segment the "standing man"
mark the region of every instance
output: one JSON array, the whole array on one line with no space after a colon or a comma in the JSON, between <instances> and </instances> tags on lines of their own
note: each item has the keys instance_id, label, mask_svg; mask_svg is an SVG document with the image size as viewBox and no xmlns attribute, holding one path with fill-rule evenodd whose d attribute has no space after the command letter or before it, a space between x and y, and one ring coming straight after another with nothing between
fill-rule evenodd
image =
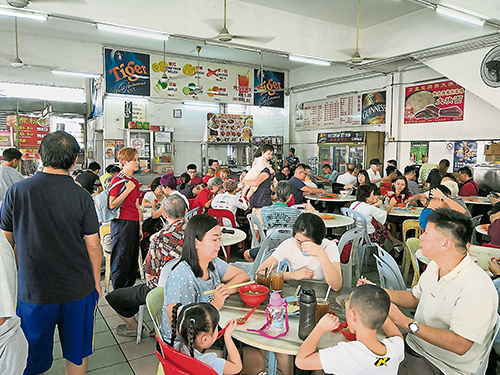
<instances>
[{"instance_id":1,"label":"standing man","mask_svg":"<svg viewBox=\"0 0 500 375\"><path fill-rule=\"evenodd\" d=\"M473 180L472 175L472 170L468 167L463 167L458 170L458 177L460 184L459 196L477 196L479 193L479 188L477 183Z\"/></svg>"},{"instance_id":2,"label":"standing man","mask_svg":"<svg viewBox=\"0 0 500 375\"><path fill-rule=\"evenodd\" d=\"M66 365L66 374L85 374L87 367L87 358L93 353L94 326L96 305L101 293L100 279L101 259L101 249L98 233L98 222L92 197L74 182L67 172L76 165L79 147L73 136L61 131L44 136L39 151L44 170L14 185L8 190L1 209L0 228L12 246L16 246L19 266L17 314L21 319L21 325L29 345L28 361L25 374L42 374L51 368L55 325L57 325Z\"/></svg>"},{"instance_id":3,"label":"standing man","mask_svg":"<svg viewBox=\"0 0 500 375\"><path fill-rule=\"evenodd\" d=\"M497 321L498 294L489 276L468 256L466 246L473 232L471 221L466 216L449 209L438 209L429 214L425 231L420 237L422 254L432 260L412 291L388 291L392 303L389 318L399 327L410 333L406 336L407 350L405 358L400 366L399 374L476 374L481 361L487 355L488 347L491 342L493 329ZM396 306L417 310L413 318L405 316Z\"/></svg>"},{"instance_id":4,"label":"standing man","mask_svg":"<svg viewBox=\"0 0 500 375\"><path fill-rule=\"evenodd\" d=\"M103 191L98 175L101 168L99 163L95 162L91 162L89 165L87 170L77 176L75 181L92 195L98 194ZM97 192L94 194L94 187L97 187Z\"/></svg>"},{"instance_id":5,"label":"standing man","mask_svg":"<svg viewBox=\"0 0 500 375\"><path fill-rule=\"evenodd\" d=\"M9 187L17 182L21 181L25 178L16 169L20 162L22 155L20 151L15 148L10 148L3 151L3 160L0 166L0 207L4 197Z\"/></svg>"},{"instance_id":6,"label":"standing man","mask_svg":"<svg viewBox=\"0 0 500 375\"><path fill-rule=\"evenodd\" d=\"M285 166L286 167L288 167L290 171L290 174L293 175L295 170L299 164L300 162L299 158L296 156L295 155L295 148L291 147L289 151L289 156L286 157Z\"/></svg>"},{"instance_id":7,"label":"standing man","mask_svg":"<svg viewBox=\"0 0 500 375\"><path fill-rule=\"evenodd\" d=\"M307 194L326 194L326 191L324 189L314 188L308 186L303 182L305 179L307 174L307 170L310 170L309 166L303 164L299 164L295 170L294 177L291 178L290 181L294 187L294 191L293 193L295 204L302 204L303 202L304 193Z\"/></svg>"}]
</instances>

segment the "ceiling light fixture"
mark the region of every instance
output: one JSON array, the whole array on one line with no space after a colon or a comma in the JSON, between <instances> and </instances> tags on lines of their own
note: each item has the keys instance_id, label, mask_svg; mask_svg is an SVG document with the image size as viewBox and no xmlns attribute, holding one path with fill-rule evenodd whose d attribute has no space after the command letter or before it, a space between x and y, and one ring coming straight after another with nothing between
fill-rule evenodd
<instances>
[{"instance_id":1,"label":"ceiling light fixture","mask_svg":"<svg viewBox=\"0 0 500 375\"><path fill-rule=\"evenodd\" d=\"M302 56L294 55L289 55L288 57L290 61L300 62L317 65L324 66L330 66L331 62L327 60L314 58Z\"/></svg>"},{"instance_id":2,"label":"ceiling light fixture","mask_svg":"<svg viewBox=\"0 0 500 375\"><path fill-rule=\"evenodd\" d=\"M466 22L479 26L484 26L485 22L485 20L475 16L462 12L449 8L444 7L439 5L436 5L435 11L440 14Z\"/></svg>"},{"instance_id":3,"label":"ceiling light fixture","mask_svg":"<svg viewBox=\"0 0 500 375\"><path fill-rule=\"evenodd\" d=\"M151 39L164 40L168 40L169 36L159 31L143 29L141 28L132 28L128 26L112 25L108 24L96 23L97 30L99 30L116 33L124 35L134 36Z\"/></svg>"},{"instance_id":4,"label":"ceiling light fixture","mask_svg":"<svg viewBox=\"0 0 500 375\"><path fill-rule=\"evenodd\" d=\"M183 101L182 104L191 107L208 108L215 109L219 109L220 107L219 103L206 102L200 101Z\"/></svg>"},{"instance_id":5,"label":"ceiling light fixture","mask_svg":"<svg viewBox=\"0 0 500 375\"><path fill-rule=\"evenodd\" d=\"M10 97L43 100L53 101L86 103L85 90L81 88L60 87L43 85L35 85L12 83L0 82L0 91L3 91L4 95Z\"/></svg>"},{"instance_id":6,"label":"ceiling light fixture","mask_svg":"<svg viewBox=\"0 0 500 375\"><path fill-rule=\"evenodd\" d=\"M59 75L63 75L79 77L88 78L96 78L96 79L100 77L100 74L98 74L82 72L66 71L62 70L51 69L51 73L54 74Z\"/></svg>"},{"instance_id":7,"label":"ceiling light fixture","mask_svg":"<svg viewBox=\"0 0 500 375\"><path fill-rule=\"evenodd\" d=\"M14 17L18 18L22 18L41 21L47 21L48 15L44 13L40 13L36 12L19 10L5 8L1 7L0 10L0 16Z\"/></svg>"}]
</instances>

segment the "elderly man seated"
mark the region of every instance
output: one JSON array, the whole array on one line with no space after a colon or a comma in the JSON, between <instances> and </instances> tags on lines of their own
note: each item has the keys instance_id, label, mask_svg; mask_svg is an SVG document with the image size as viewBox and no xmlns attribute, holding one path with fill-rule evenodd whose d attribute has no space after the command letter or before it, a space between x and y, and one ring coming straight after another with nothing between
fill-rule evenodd
<instances>
[{"instance_id":1,"label":"elderly man seated","mask_svg":"<svg viewBox=\"0 0 500 375\"><path fill-rule=\"evenodd\" d=\"M397 291L387 290L392 302L389 318L399 327L409 332L406 337L407 353L399 369L399 374L475 374L491 343L493 330L497 321L498 295L491 279L468 255L466 247L473 230L471 222L466 216L449 209L437 209L429 215L426 230L421 236L420 247L424 256L432 260L412 291ZM416 309L414 318L405 316L397 307ZM367 282L363 278L360 283Z\"/></svg>"},{"instance_id":2,"label":"elderly man seated","mask_svg":"<svg viewBox=\"0 0 500 375\"><path fill-rule=\"evenodd\" d=\"M130 287L117 289L107 295L106 299L110 305L126 323L118 326L116 330L117 334L123 336L136 336L138 325L135 315L139 310L139 306L146 303L146 296L152 289L156 288L162 268L168 261L181 255L186 225L184 217L187 212L186 206L183 198L177 195L171 195L161 203L164 209L163 216L167 222L166 227L155 234L151 238L150 248L143 265L146 276L146 283ZM150 331L147 329L143 329L143 335L149 335Z\"/></svg>"}]
</instances>

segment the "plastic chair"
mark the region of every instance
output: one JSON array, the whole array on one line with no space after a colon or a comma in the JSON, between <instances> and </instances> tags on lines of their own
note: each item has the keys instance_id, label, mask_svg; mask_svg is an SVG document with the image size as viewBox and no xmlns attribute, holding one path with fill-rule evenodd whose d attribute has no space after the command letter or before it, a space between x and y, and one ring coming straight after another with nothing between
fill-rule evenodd
<instances>
[{"instance_id":1,"label":"plastic chair","mask_svg":"<svg viewBox=\"0 0 500 375\"><path fill-rule=\"evenodd\" d=\"M403 278L400 270L399 267L393 257L386 251L378 245L376 245L378 252L378 258L382 261L390 268L396 279L398 284L398 289L392 289L395 290L406 290L406 284Z\"/></svg>"},{"instance_id":2,"label":"plastic chair","mask_svg":"<svg viewBox=\"0 0 500 375\"><path fill-rule=\"evenodd\" d=\"M406 242L406 245L408 249L408 253L414 270L414 274L411 286L412 289L418 282L420 277L420 271L419 264L418 262L415 254L418 249L420 249L420 239L418 238L408 238Z\"/></svg>"},{"instance_id":3,"label":"plastic chair","mask_svg":"<svg viewBox=\"0 0 500 375\"><path fill-rule=\"evenodd\" d=\"M423 164L420 169L419 180L424 181L422 180L426 180L429 172L433 169L437 168L437 165L435 164Z\"/></svg>"},{"instance_id":4,"label":"plastic chair","mask_svg":"<svg viewBox=\"0 0 500 375\"><path fill-rule=\"evenodd\" d=\"M162 318L162 312L164 296L164 287L157 287L149 292L146 297L146 305L150 316L153 322L157 338L161 336L159 328ZM158 366L157 375L164 375L164 373L161 361Z\"/></svg>"},{"instance_id":5,"label":"plastic chair","mask_svg":"<svg viewBox=\"0 0 500 375\"><path fill-rule=\"evenodd\" d=\"M359 275L361 275L363 262L364 260L367 261L365 254L367 248L371 248L376 245L372 243L368 234L367 227L366 218L362 215L354 210L342 206L341 210L342 214L351 218L355 221L353 224L347 227L347 229L359 228L363 230L363 235L364 243L360 246L359 250L358 269Z\"/></svg>"},{"instance_id":6,"label":"plastic chair","mask_svg":"<svg viewBox=\"0 0 500 375\"><path fill-rule=\"evenodd\" d=\"M206 364L190 356L180 352L171 347L160 338L156 337L161 349L160 353L157 349L156 354L159 359L165 373L169 375L185 375L198 374L217 375L216 371Z\"/></svg>"},{"instance_id":7,"label":"plastic chair","mask_svg":"<svg viewBox=\"0 0 500 375\"><path fill-rule=\"evenodd\" d=\"M352 243L351 251L348 262L340 264L342 273L343 285L341 286L350 288L352 287L352 283L353 265L358 265L359 250L362 245L363 241L363 228L355 228L351 229L343 234L337 246L341 255L345 245ZM359 272L358 267L354 267L355 279L358 280L360 276Z\"/></svg>"},{"instance_id":8,"label":"plastic chair","mask_svg":"<svg viewBox=\"0 0 500 375\"><path fill-rule=\"evenodd\" d=\"M494 343L495 339L497 335L500 330L500 316L497 316L497 321L493 330L491 341L489 344L488 349L485 354L475 375L485 375L487 367L488 367L489 356Z\"/></svg>"},{"instance_id":9,"label":"plastic chair","mask_svg":"<svg viewBox=\"0 0 500 375\"><path fill-rule=\"evenodd\" d=\"M224 218L225 218L229 219L233 228L237 227L234 214L231 211L222 209L209 209L207 213L211 216L216 218L221 226L224 226ZM229 264L230 253L230 250L231 246L226 246L226 259ZM244 240L240 242L242 243L242 249L241 253L245 251L245 240Z\"/></svg>"},{"instance_id":10,"label":"plastic chair","mask_svg":"<svg viewBox=\"0 0 500 375\"><path fill-rule=\"evenodd\" d=\"M252 214L247 214L247 218L249 221L250 227L250 231L252 234L252 239L251 248L253 248L258 247L265 237L265 232L263 228L262 224L256 215ZM254 232L256 226L260 236L260 242Z\"/></svg>"},{"instance_id":11,"label":"plastic chair","mask_svg":"<svg viewBox=\"0 0 500 375\"><path fill-rule=\"evenodd\" d=\"M480 225L483 215L480 215L473 217L471 221L472 221L472 227L475 228L476 228L476 226ZM471 239L471 244L478 245L480 245L479 241L477 239L477 232L474 228Z\"/></svg>"},{"instance_id":12,"label":"plastic chair","mask_svg":"<svg viewBox=\"0 0 500 375\"><path fill-rule=\"evenodd\" d=\"M110 280L110 270L111 256L112 246L108 246L111 244L105 239L108 235L110 238L110 224L104 224L99 228L100 238L101 244L105 258L105 271L104 288L104 292L107 293L108 291Z\"/></svg>"},{"instance_id":13,"label":"plastic chair","mask_svg":"<svg viewBox=\"0 0 500 375\"><path fill-rule=\"evenodd\" d=\"M406 287L401 287L400 283L398 279L393 272L389 266L376 255L378 254L372 254L375 258L380 280L381 286L382 288L386 288L392 290L406 290Z\"/></svg>"},{"instance_id":14,"label":"plastic chair","mask_svg":"<svg viewBox=\"0 0 500 375\"><path fill-rule=\"evenodd\" d=\"M185 218L186 221L189 221L193 216L197 215L199 211L199 207L195 208L186 213Z\"/></svg>"},{"instance_id":15,"label":"plastic chair","mask_svg":"<svg viewBox=\"0 0 500 375\"><path fill-rule=\"evenodd\" d=\"M408 277L411 261L411 255L407 246L407 241L410 237L409 236L409 232L414 232L414 237L418 238L423 232L423 229L421 228L418 220L405 220L402 225L402 230L404 253L402 265L403 265L403 279L406 281Z\"/></svg>"}]
</instances>

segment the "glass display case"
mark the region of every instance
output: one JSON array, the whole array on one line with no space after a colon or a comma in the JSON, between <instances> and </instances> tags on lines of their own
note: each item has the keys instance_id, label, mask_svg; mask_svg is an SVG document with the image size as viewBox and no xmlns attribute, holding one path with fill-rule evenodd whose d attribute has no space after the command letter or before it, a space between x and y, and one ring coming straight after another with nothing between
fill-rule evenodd
<instances>
[{"instance_id":1,"label":"glass display case","mask_svg":"<svg viewBox=\"0 0 500 375\"><path fill-rule=\"evenodd\" d=\"M173 132L154 132L154 141L153 172L164 173L174 173L174 157Z\"/></svg>"}]
</instances>

